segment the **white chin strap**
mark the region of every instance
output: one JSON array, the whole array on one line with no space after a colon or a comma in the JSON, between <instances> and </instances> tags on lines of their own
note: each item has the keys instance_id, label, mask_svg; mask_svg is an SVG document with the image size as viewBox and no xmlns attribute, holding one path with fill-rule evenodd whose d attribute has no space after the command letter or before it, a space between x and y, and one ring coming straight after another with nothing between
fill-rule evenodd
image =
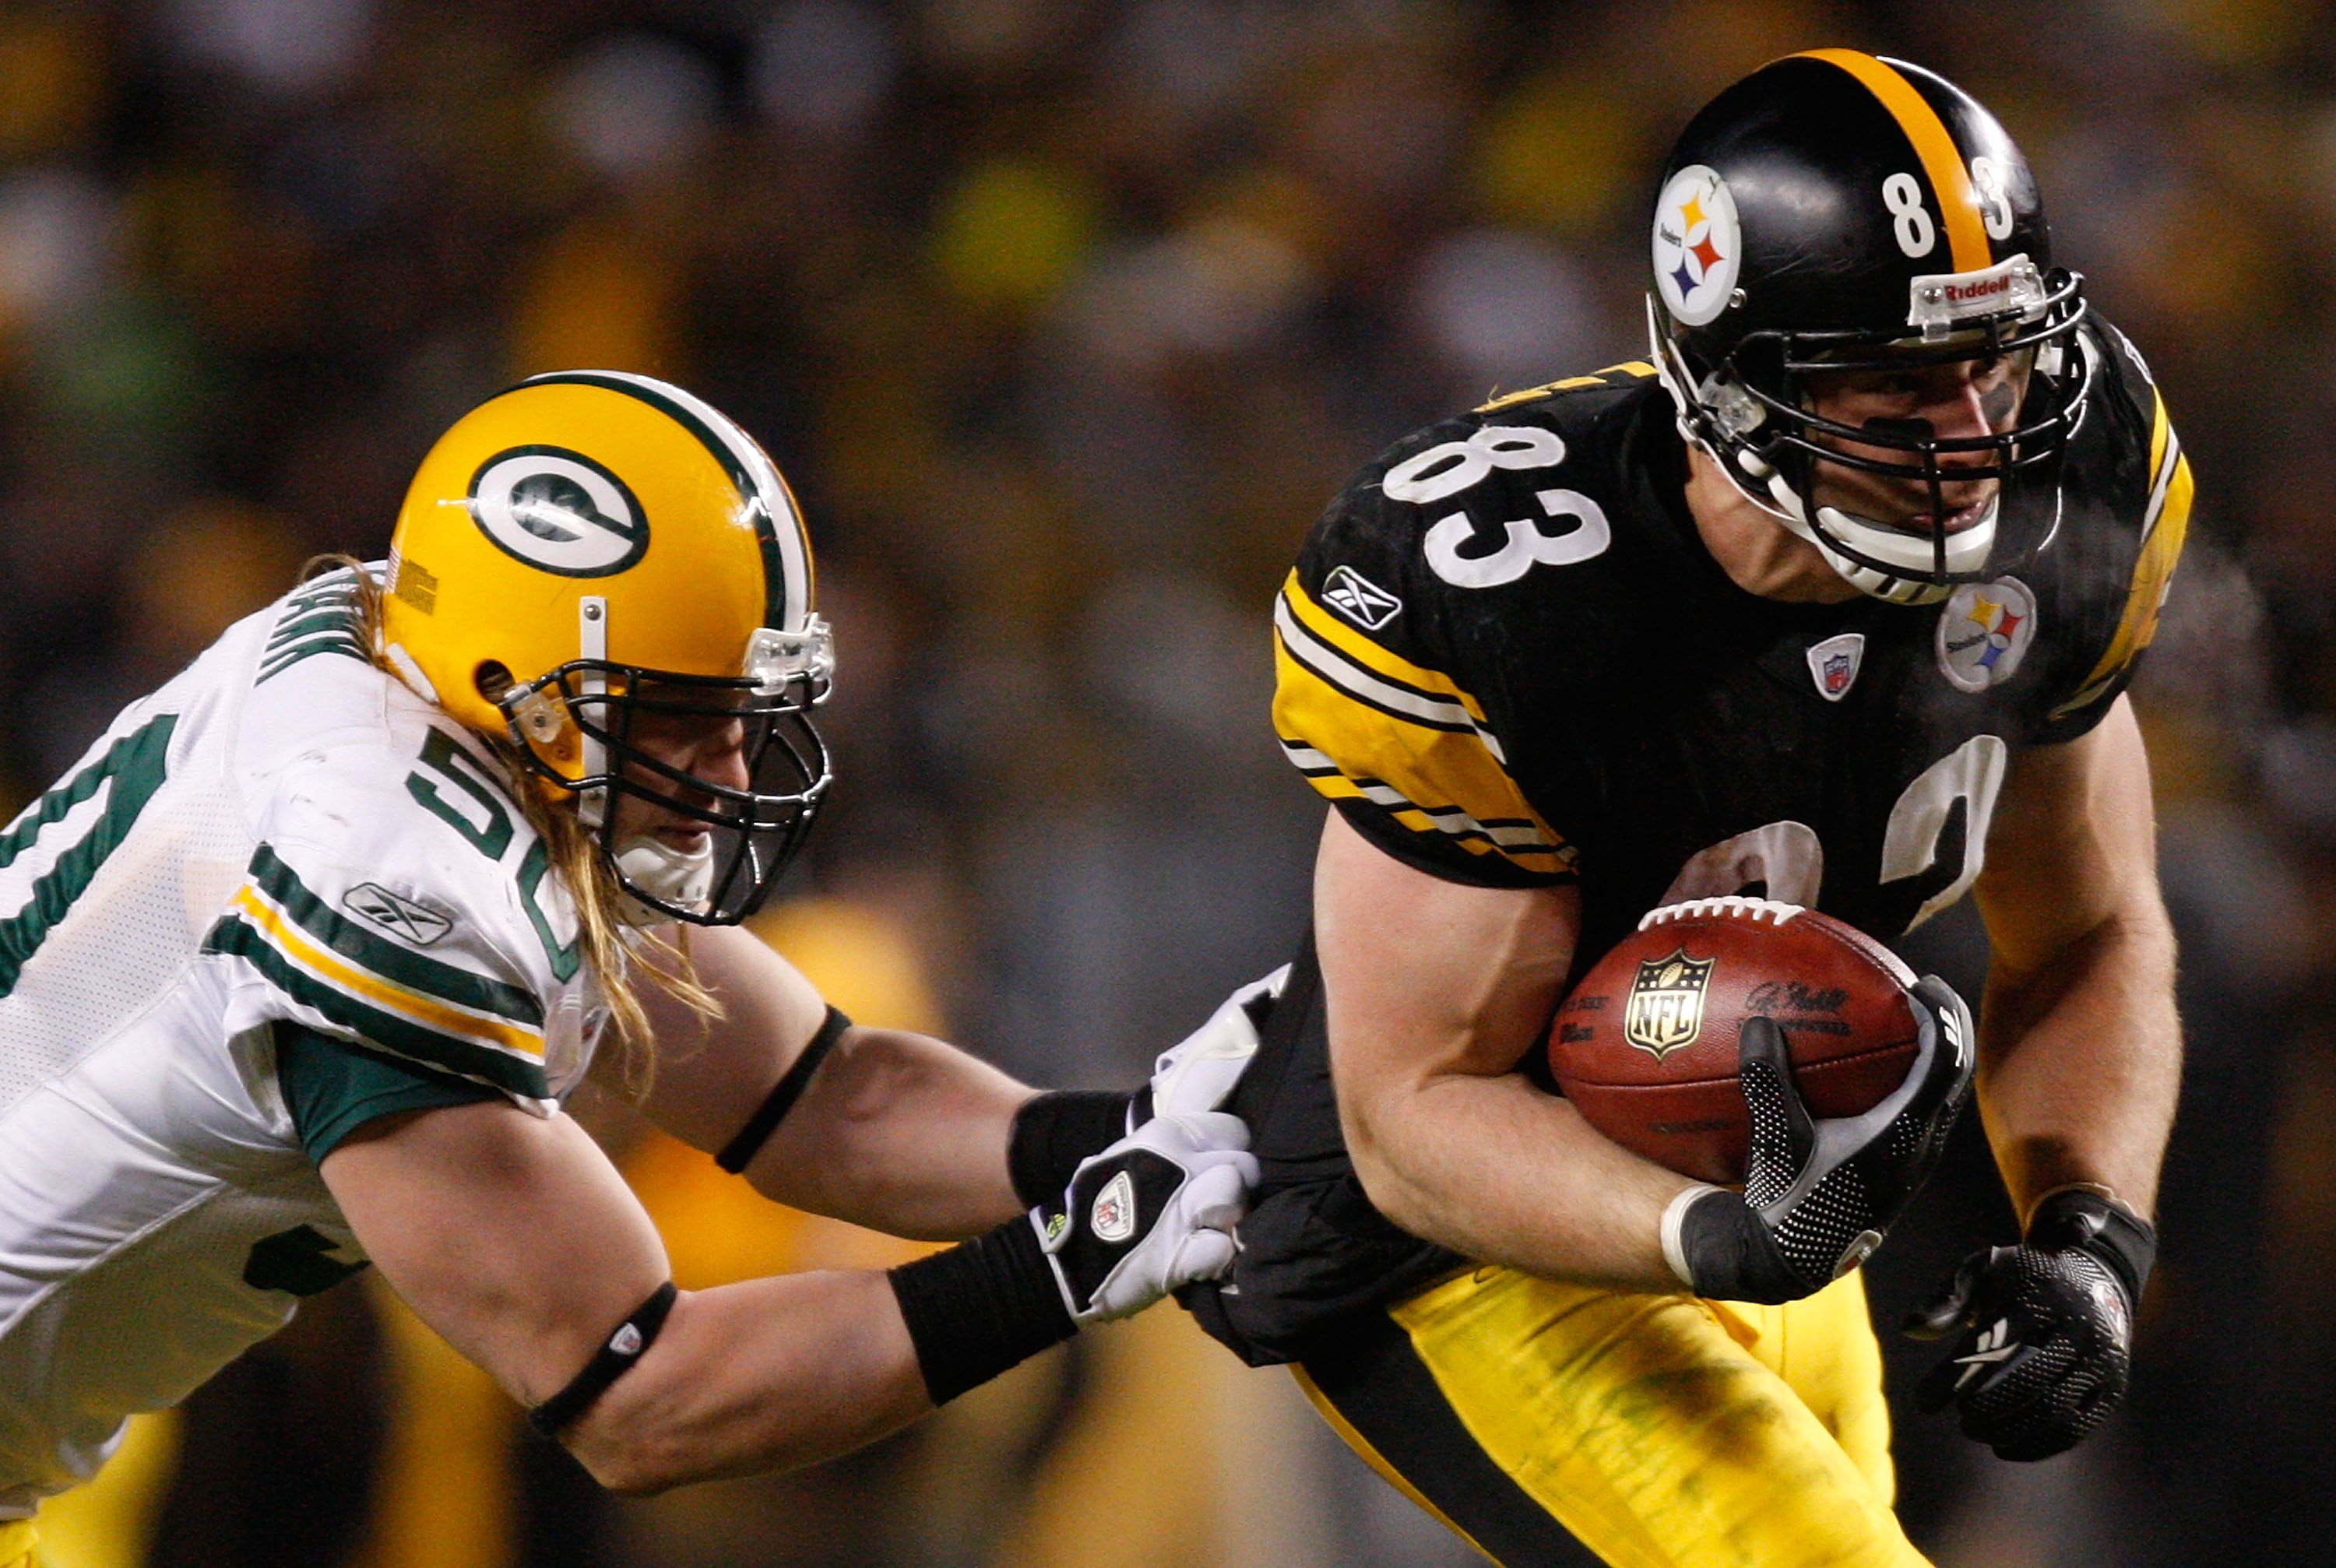
<instances>
[{"instance_id":1,"label":"white chin strap","mask_svg":"<svg viewBox=\"0 0 2336 1568\"><path fill-rule=\"evenodd\" d=\"M1901 577L1861 564L1840 552L1809 522L1805 503L1778 472L1747 451L1738 450L1734 461L1716 451L1698 433L1689 415L1689 402L1711 411L1693 392L1695 383L1676 345L1662 332L1651 293L1646 298L1651 356L1660 383L1671 397L1680 436L1716 462L1738 492L1796 535L1812 544L1831 570L1859 591L1892 603L1919 605L1942 601L1952 592L1952 585ZM1817 511L1825 529L1870 558L1923 575L1934 565L1931 541L1829 507ZM1946 570L1958 574L1980 570L1992 547L2000 498L1991 498L1981 519L1948 539L1945 554ZM1746 397L1750 411L1737 429L1747 430L1760 422L1757 405Z\"/></svg>"},{"instance_id":2,"label":"white chin strap","mask_svg":"<svg viewBox=\"0 0 2336 1568\"><path fill-rule=\"evenodd\" d=\"M696 851L681 851L651 833L626 839L616 850L614 859L626 884L681 908L702 911L710 905L714 868L713 844L710 836L702 837ZM667 923L672 917L628 897L624 912L629 924L647 925Z\"/></svg>"},{"instance_id":3,"label":"white chin strap","mask_svg":"<svg viewBox=\"0 0 2336 1568\"><path fill-rule=\"evenodd\" d=\"M1833 570L1859 591L1892 603L1917 605L1939 602L1952 594L1952 585L1933 582L1920 575L1900 577L1862 563L1844 554L1828 541L1827 533L1845 541L1864 555L1917 575L1930 572L1935 564L1932 541L1827 506L1817 508L1824 531L1810 524L1803 500L1777 472L1745 453L1738 455L1749 485L1731 472L1739 489L1796 536L1812 544ZM1981 519L1948 537L1944 555L1945 570L1959 575L1982 568L1992 547L1999 513L1999 498L1990 498Z\"/></svg>"}]
</instances>

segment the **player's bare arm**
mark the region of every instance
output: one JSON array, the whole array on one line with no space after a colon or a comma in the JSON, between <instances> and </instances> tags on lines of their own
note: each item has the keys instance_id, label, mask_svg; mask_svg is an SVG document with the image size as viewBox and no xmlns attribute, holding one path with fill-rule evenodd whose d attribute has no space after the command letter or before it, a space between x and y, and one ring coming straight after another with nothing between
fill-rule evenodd
<instances>
[{"instance_id":1,"label":"player's bare arm","mask_svg":"<svg viewBox=\"0 0 2336 1568\"><path fill-rule=\"evenodd\" d=\"M892 1271L808 1272L673 1295L647 1331L647 1347L566 1419L546 1423L607 1486L628 1493L816 1461L848 1451L907 1423L1001 1365L1013 1346L984 1349L945 1316L1013 1317L1012 1261L1037 1246L1007 1173L1016 1115L1034 1094L941 1041L898 1031L852 1029L832 1045L811 1081L747 1168L774 1196L829 1198L829 1210L898 1229L960 1235L998 1227L979 1242L979 1271L1006 1290L967 1290L959 1251ZM326 1157L320 1171L365 1248L422 1319L539 1415L560 1402L618 1325L638 1323L643 1304L665 1296L666 1254L650 1222L604 1154L573 1120L535 1118L497 1101L375 1119ZM742 932L719 930L696 944L700 974L728 1009L715 1024L666 995L649 1006L651 1018L696 1020L669 1080L647 1104L671 1128L713 1147L732 1138L745 1085L767 1090L796 1065L817 1031L785 1047L818 999L800 973ZM1120 1315L1212 1264L1164 1233L1171 1246L1130 1269L1114 1260L1082 1290L1020 1304L1026 1315L1061 1322L1006 1330L1025 1355L1078 1319ZM1180 1159L1202 1171L1191 1198L1229 1225L1240 1174L1169 1117L1122 1142L1144 1151L1125 1167L1152 1182ZM828 1158L917 1173L898 1180L820 1180L805 1174ZM1058 1201L1075 1256L1090 1214L1066 1198ZM1159 1206L1140 1185L1141 1222Z\"/></svg>"},{"instance_id":2,"label":"player's bare arm","mask_svg":"<svg viewBox=\"0 0 2336 1568\"><path fill-rule=\"evenodd\" d=\"M1466 1257L1513 1265L1548 1278L1651 1292L1685 1287L1709 1298L1779 1302L1810 1295L1870 1253L1933 1164L1971 1081L1970 1026L1960 999L1935 978L1915 984L1908 998L1932 1041L1893 1113L1850 1138L1844 1125L1823 1153L1780 1132L1808 1118L1786 1073L1747 1069L1741 1084L1755 1130L1751 1177L1741 1193L1687 1179L1608 1140L1570 1103L1548 1095L1514 1069L1539 1040L1571 967L1582 907L1576 888L1493 889L1445 882L1396 862L1332 813L1318 862L1316 924L1328 1011L1329 1050L1348 1152L1371 1201L1396 1223ZM1746 1035L1748 1054L1783 1050L1781 1040Z\"/></svg>"},{"instance_id":3,"label":"player's bare arm","mask_svg":"<svg viewBox=\"0 0 2336 1568\"><path fill-rule=\"evenodd\" d=\"M604 1154L572 1119L536 1119L504 1104L482 1103L376 1122L326 1158L321 1174L376 1265L423 1320L530 1409L553 1398L668 1275L663 1248L650 1222ZM565 1430L563 1437L602 1484L628 1493L832 1456L905 1424L930 1407L917 1354L885 1274L854 1271L770 1278L678 1296L648 1349Z\"/></svg>"},{"instance_id":4,"label":"player's bare arm","mask_svg":"<svg viewBox=\"0 0 2336 1568\"><path fill-rule=\"evenodd\" d=\"M988 1229L1023 1211L1011 1182L1007 1154L1016 1116L1036 1093L960 1050L920 1034L853 1025L842 1032L806 1076L793 1105L743 1171L757 1190L779 1202L899 1235L934 1240L958 1239ZM764 1105L819 1037L827 1019L826 1004L797 969L743 930L693 932L691 951L700 978L723 1008L711 1019L663 991L643 998L662 1048L657 1073L642 1107L652 1121L685 1142L713 1154L731 1145L752 1107Z\"/></svg>"},{"instance_id":5,"label":"player's bare arm","mask_svg":"<svg viewBox=\"0 0 2336 1568\"><path fill-rule=\"evenodd\" d=\"M2141 733L2125 698L2093 732L2072 743L2025 751L2012 760L1989 842L1987 868L1975 888L1993 950L1981 1024L1980 1107L2016 1207L2024 1219L2045 1193L2079 1182L2102 1185L2146 1218L2151 1212L2179 1086L2180 1031L2174 1001L2175 940L2158 888L2150 783Z\"/></svg>"},{"instance_id":6,"label":"player's bare arm","mask_svg":"<svg viewBox=\"0 0 2336 1568\"><path fill-rule=\"evenodd\" d=\"M1917 1390L1924 1409L1956 1407L1964 1434L2009 1459L2047 1458L2084 1439L2120 1401L2129 1376L2133 1322L2156 1251L2149 1216L2178 1087L2180 1041L2173 995L2175 944L2155 878L2155 823L2141 735L2124 697L2081 739L2033 750L2013 759L1977 892L1993 945L1979 1084L1986 1126L2024 1232L2020 1244L1977 1250L1907 1320L1909 1333L1954 1341Z\"/></svg>"},{"instance_id":7,"label":"player's bare arm","mask_svg":"<svg viewBox=\"0 0 2336 1568\"><path fill-rule=\"evenodd\" d=\"M1406 865L1371 844L1332 811L1316 862L1315 913L1341 1122L1357 1172L1375 1204L1403 1228L1462 1253L1543 1274L1651 1290L1677 1288L1658 1241L1664 1208L1690 1183L1623 1150L1590 1128L1569 1104L1534 1086L1513 1069L1535 1042L1562 991L1578 932L1579 900L1573 888L1494 889L1448 882Z\"/></svg>"}]
</instances>

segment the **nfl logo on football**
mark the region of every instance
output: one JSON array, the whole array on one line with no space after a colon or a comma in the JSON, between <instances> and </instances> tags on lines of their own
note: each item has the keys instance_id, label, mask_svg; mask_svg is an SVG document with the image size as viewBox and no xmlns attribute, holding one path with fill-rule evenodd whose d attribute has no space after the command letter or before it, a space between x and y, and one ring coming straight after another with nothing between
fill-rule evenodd
<instances>
[{"instance_id":1,"label":"nfl logo on football","mask_svg":"<svg viewBox=\"0 0 2336 1568\"><path fill-rule=\"evenodd\" d=\"M1692 1044L1699 1034L1709 979L1716 959L1692 959L1681 949L1664 959L1645 960L1640 963L1626 1006L1623 1033L1628 1043L1662 1060L1670 1053Z\"/></svg>"}]
</instances>

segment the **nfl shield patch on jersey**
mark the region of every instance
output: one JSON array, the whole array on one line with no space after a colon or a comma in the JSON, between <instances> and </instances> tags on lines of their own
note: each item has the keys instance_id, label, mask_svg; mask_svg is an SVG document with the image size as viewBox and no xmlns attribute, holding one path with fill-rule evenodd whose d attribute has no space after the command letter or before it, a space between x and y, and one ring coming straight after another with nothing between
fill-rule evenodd
<instances>
[{"instance_id":1,"label":"nfl shield patch on jersey","mask_svg":"<svg viewBox=\"0 0 2336 1568\"><path fill-rule=\"evenodd\" d=\"M1862 633L1844 633L1816 643L1807 650L1806 658L1818 693L1828 701L1839 702L1853 687L1862 664L1865 640Z\"/></svg>"}]
</instances>

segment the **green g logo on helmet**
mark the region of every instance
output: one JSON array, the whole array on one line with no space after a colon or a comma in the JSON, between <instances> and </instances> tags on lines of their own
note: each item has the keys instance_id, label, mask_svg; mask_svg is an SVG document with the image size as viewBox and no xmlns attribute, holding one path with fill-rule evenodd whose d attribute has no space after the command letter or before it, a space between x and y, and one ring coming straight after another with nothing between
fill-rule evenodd
<instances>
[{"instance_id":1,"label":"green g logo on helmet","mask_svg":"<svg viewBox=\"0 0 2336 1568\"><path fill-rule=\"evenodd\" d=\"M581 453L560 446L528 445L500 452L481 466L470 484L470 511L478 527L499 549L530 566L566 577L598 577L618 573L639 560L648 544L648 523L636 497L616 474Z\"/></svg>"}]
</instances>

